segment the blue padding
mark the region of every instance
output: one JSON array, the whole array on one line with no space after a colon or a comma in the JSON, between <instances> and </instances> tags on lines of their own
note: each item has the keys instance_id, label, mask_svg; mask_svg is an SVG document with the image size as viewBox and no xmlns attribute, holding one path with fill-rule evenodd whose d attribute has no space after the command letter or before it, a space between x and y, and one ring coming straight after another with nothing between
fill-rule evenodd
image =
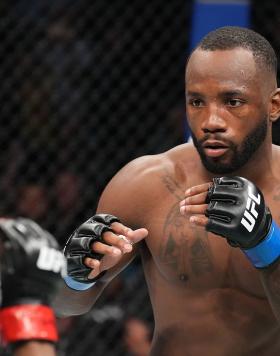
<instances>
[{"instance_id":1,"label":"blue padding","mask_svg":"<svg viewBox=\"0 0 280 356\"><path fill-rule=\"evenodd\" d=\"M66 285L72 289L79 291L83 291L88 289L92 287L96 282L88 283L83 283L75 281L74 279L69 276L65 276L64 279Z\"/></svg>"},{"instance_id":2,"label":"blue padding","mask_svg":"<svg viewBox=\"0 0 280 356\"><path fill-rule=\"evenodd\" d=\"M278 259L280 256L280 229L274 221L272 221L271 227L269 232L265 239L260 243L256 246L250 249L242 249L245 254L255 267L259 268L263 268L268 266Z\"/></svg>"},{"instance_id":3,"label":"blue padding","mask_svg":"<svg viewBox=\"0 0 280 356\"><path fill-rule=\"evenodd\" d=\"M239 1L233 0L216 1L214 0L194 0L193 11L191 35L191 42L190 49L194 48L201 39L205 35L209 32L220 27L227 26L231 26L250 27L250 1L248 0Z\"/></svg>"}]
</instances>

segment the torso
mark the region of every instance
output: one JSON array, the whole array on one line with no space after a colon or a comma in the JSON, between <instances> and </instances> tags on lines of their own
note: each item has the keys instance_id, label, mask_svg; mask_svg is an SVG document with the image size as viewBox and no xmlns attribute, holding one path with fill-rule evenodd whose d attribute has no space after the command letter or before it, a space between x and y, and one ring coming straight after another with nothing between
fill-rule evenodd
<instances>
[{"instance_id":1,"label":"torso","mask_svg":"<svg viewBox=\"0 0 280 356\"><path fill-rule=\"evenodd\" d=\"M143 207L140 202L136 209L141 209L137 223L141 227L146 227L150 233L140 248L146 278L152 303L155 321L155 330L151 356L197 356L201 355L214 356L264 355L275 356L280 354L280 329L266 297L260 278L260 274L249 262L240 249L230 247L224 239L197 227L191 226L187 219L179 214L179 203L184 197L184 192L188 187L203 183L200 173L200 161L193 147L185 145L165 154L163 161L169 162L156 168L151 183L153 190L149 200L143 199ZM270 208L275 221L280 225L280 181L276 176L269 184L269 189L263 191L267 204Z\"/></svg>"},{"instance_id":2,"label":"torso","mask_svg":"<svg viewBox=\"0 0 280 356\"><path fill-rule=\"evenodd\" d=\"M195 156L190 147L189 152L183 149L184 163L180 162L181 152L174 153L178 158L172 168L165 167L158 176L158 199L144 214L142 224L150 231L142 250L143 264L154 311L155 323L155 331L152 356L206 355L211 356L227 355L280 355L280 329L265 295L260 279L259 273L249 262L240 249L230 247L224 239L197 227L191 226L186 218L179 214L179 202L184 196L185 188L205 182L199 176L199 165L192 159L186 168L186 155ZM280 183L277 176L274 182L270 182L272 190L265 194L266 203L270 208L275 219L280 226L279 202L276 198L280 196Z\"/></svg>"}]
</instances>

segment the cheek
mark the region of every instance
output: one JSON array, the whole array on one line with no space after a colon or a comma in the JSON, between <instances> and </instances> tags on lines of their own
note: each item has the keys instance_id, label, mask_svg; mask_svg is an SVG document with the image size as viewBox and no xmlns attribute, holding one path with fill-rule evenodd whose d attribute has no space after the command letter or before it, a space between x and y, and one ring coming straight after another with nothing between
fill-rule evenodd
<instances>
[{"instance_id":1,"label":"cheek","mask_svg":"<svg viewBox=\"0 0 280 356\"><path fill-rule=\"evenodd\" d=\"M188 123L189 126L192 131L198 131L201 126L203 120L203 116L201 112L199 112L196 110L191 109L187 109L186 114L187 119Z\"/></svg>"}]
</instances>

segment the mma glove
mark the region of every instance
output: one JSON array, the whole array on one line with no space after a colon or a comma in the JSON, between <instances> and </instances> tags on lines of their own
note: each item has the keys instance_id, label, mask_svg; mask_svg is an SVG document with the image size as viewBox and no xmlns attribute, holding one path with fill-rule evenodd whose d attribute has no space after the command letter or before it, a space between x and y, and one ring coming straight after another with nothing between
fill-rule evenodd
<instances>
[{"instance_id":1,"label":"mma glove","mask_svg":"<svg viewBox=\"0 0 280 356\"><path fill-rule=\"evenodd\" d=\"M2 334L2 338L5 343L15 346L20 342L31 340L40 340L52 342L56 342L58 339L55 316L51 307L50 303L62 280L61 275L65 273L66 265L64 255L59 251L59 247L54 237L30 219L20 218L15 219L6 219L0 220L0 241L2 249L1 264L2 300L2 307L0 313L0 325Z\"/></svg>"},{"instance_id":2,"label":"mma glove","mask_svg":"<svg viewBox=\"0 0 280 356\"><path fill-rule=\"evenodd\" d=\"M77 228L67 241L64 250L64 254L67 261L67 275L64 279L67 285L74 290L84 290L88 289L95 284L95 282L103 276L107 272L105 271L101 272L98 276L92 279L88 279L88 275L92 270L84 264L84 259L87 257L100 260L104 255L92 251L92 245L97 241L105 243L102 237L103 233L107 231L113 231L110 227L111 224L115 222L121 222L118 218L112 215L106 214L96 214Z\"/></svg>"},{"instance_id":3,"label":"mma glove","mask_svg":"<svg viewBox=\"0 0 280 356\"><path fill-rule=\"evenodd\" d=\"M205 215L210 219L206 226L206 230L226 238L229 244L234 247L240 247L245 254L255 267L260 268L266 268L280 258L280 229L273 220L269 209L265 204L264 198L262 192L250 181L242 177L222 177L213 179L213 183L209 188L206 200L208 204Z\"/></svg>"}]
</instances>

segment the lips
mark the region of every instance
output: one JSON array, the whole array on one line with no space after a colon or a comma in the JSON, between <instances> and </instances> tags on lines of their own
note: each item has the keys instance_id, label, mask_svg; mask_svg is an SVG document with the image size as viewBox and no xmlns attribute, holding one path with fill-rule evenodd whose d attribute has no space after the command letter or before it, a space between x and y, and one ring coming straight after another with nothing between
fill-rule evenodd
<instances>
[{"instance_id":1,"label":"lips","mask_svg":"<svg viewBox=\"0 0 280 356\"><path fill-rule=\"evenodd\" d=\"M204 142L203 147L206 155L210 157L219 157L225 154L229 148L229 146L222 141L210 140L208 140Z\"/></svg>"}]
</instances>

